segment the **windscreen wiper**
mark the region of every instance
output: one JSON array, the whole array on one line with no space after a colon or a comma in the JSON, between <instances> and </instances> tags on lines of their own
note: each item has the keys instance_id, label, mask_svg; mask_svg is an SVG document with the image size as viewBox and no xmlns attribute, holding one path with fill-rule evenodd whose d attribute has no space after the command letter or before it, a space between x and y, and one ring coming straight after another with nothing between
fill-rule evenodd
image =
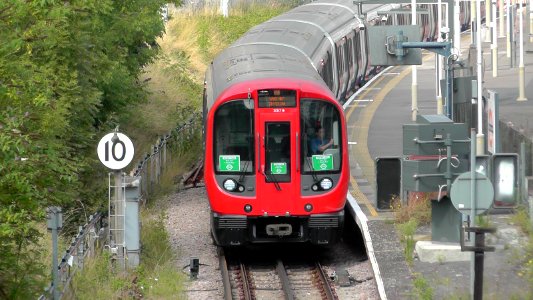
<instances>
[{"instance_id":1,"label":"windscreen wiper","mask_svg":"<svg viewBox=\"0 0 533 300\"><path fill-rule=\"evenodd\" d=\"M306 162L311 172L312 177L315 182L318 182L318 178L316 172L313 168L310 162L309 163L309 159L310 158L306 157L304 159Z\"/></svg>"},{"instance_id":2,"label":"windscreen wiper","mask_svg":"<svg viewBox=\"0 0 533 300\"><path fill-rule=\"evenodd\" d=\"M274 174L270 174L270 175L272 179L269 179L268 174L265 172L264 171L265 176L267 179L268 180L274 183L275 187L278 191L281 191L282 190L281 187L276 179Z\"/></svg>"}]
</instances>

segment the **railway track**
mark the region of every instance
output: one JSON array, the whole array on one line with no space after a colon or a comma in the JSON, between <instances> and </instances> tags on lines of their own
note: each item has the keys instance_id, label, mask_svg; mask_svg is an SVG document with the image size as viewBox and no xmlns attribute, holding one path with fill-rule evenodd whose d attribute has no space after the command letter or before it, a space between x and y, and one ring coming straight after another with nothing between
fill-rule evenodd
<instances>
[{"instance_id":1,"label":"railway track","mask_svg":"<svg viewBox=\"0 0 533 300\"><path fill-rule=\"evenodd\" d=\"M281 259L264 261L255 259L248 261L237 258L227 258L224 254L223 250L219 248L219 259L225 292L224 299L228 300L233 299L255 300L262 299L285 299L289 300L298 299L304 299L308 300L319 299L329 300L338 299L329 279L318 261L299 262L284 261Z\"/></svg>"}]
</instances>

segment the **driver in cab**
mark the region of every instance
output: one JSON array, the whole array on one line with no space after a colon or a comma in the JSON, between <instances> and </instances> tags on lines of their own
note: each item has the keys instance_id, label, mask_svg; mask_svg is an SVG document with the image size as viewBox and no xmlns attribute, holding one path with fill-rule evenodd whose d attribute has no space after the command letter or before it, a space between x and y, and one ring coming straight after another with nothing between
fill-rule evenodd
<instances>
[{"instance_id":1,"label":"driver in cab","mask_svg":"<svg viewBox=\"0 0 533 300\"><path fill-rule=\"evenodd\" d=\"M324 129L321 127L316 127L315 132L315 136L311 141L311 154L314 155L321 154L327 149L333 145L333 138L328 141L324 141Z\"/></svg>"}]
</instances>

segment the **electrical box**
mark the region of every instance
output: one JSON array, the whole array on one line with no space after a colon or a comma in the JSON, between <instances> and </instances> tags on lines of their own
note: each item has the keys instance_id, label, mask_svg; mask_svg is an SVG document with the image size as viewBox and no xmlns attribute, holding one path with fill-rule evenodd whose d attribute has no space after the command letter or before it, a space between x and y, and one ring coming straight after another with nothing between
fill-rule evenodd
<instances>
[{"instance_id":1,"label":"electrical box","mask_svg":"<svg viewBox=\"0 0 533 300\"><path fill-rule=\"evenodd\" d=\"M402 170L403 190L422 192L429 192L438 191L440 186L446 185L447 181L446 175L448 163L450 164L450 173L448 179L453 180L453 178L462 173L468 171L469 167L470 142L466 125L461 123L455 123L444 115L418 115L416 124L407 124L403 125L403 151ZM451 158L448 162L448 146L450 146Z\"/></svg>"}]
</instances>

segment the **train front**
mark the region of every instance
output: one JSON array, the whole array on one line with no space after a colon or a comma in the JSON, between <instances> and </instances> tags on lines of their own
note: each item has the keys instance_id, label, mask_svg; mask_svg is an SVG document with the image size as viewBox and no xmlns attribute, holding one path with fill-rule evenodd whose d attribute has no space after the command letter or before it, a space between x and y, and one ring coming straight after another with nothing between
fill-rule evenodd
<instances>
[{"instance_id":1,"label":"train front","mask_svg":"<svg viewBox=\"0 0 533 300\"><path fill-rule=\"evenodd\" d=\"M214 241L220 246L234 246L252 243L285 242L310 242L314 244L333 244L340 238L344 221L344 209L349 178L349 167L344 116L341 107L332 97L331 92L322 86L297 82L272 80L271 85L279 87L270 89L257 88L244 93L237 92L248 90L243 86L235 86L221 96L206 118L206 143L205 180L211 208L211 227ZM259 86L265 86L264 79Z\"/></svg>"}]
</instances>

